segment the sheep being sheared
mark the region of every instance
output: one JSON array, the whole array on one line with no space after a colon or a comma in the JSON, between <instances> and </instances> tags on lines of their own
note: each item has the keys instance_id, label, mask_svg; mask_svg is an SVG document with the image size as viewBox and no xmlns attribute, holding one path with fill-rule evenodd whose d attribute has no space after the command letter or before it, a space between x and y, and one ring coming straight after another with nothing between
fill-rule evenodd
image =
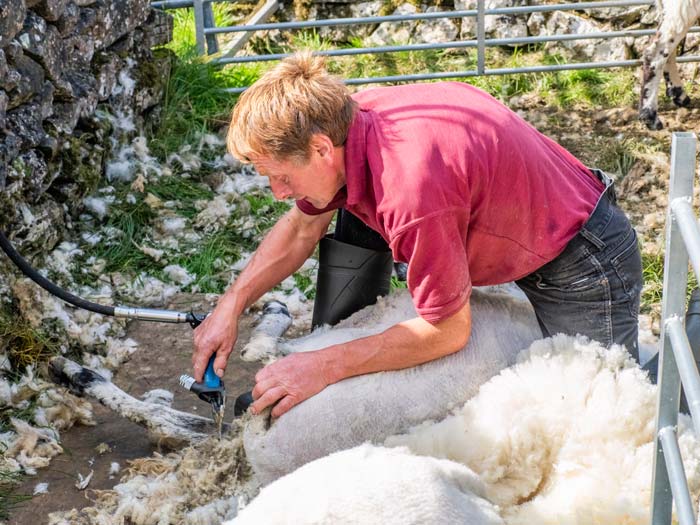
<instances>
[{"instance_id":1,"label":"sheep being sheared","mask_svg":"<svg viewBox=\"0 0 700 525\"><path fill-rule=\"evenodd\" d=\"M517 353L542 335L533 312L524 295L516 297L500 288L487 291L474 290L472 297L472 334L467 348L447 357L413 368L354 377L330 386L272 423L265 417L253 418L243 434L247 457L259 481L265 484L316 458L369 441L379 443L389 435L398 433L426 420L441 418L475 394L481 384L515 361ZM211 420L177 411L158 405L151 407L127 395L92 372L61 358L52 361L52 370L123 415L144 426L162 439L172 438L191 442L201 438L212 425ZM380 332L395 323L416 316L408 291L404 291L390 296L352 316L333 329L321 329L306 337L278 344L282 353L314 350L331 344ZM268 307L263 321L250 340L255 342L255 350L249 344L244 351L248 359L252 353L259 357L274 350L281 334L289 325L289 316L278 308Z\"/></svg>"},{"instance_id":2,"label":"sheep being sheared","mask_svg":"<svg viewBox=\"0 0 700 525\"><path fill-rule=\"evenodd\" d=\"M639 116L649 129L661 130L663 125L658 116L658 94L662 71L667 85L666 92L667 96L671 97L676 106L681 107L690 105L690 100L683 88L676 61L677 47L684 38L690 28L700 15L700 0L657 0L657 7L661 17L658 28L649 48L644 52Z\"/></svg>"},{"instance_id":3,"label":"sheep being sheared","mask_svg":"<svg viewBox=\"0 0 700 525\"><path fill-rule=\"evenodd\" d=\"M425 421L443 418L454 408L462 405L478 391L479 386L506 367L514 363L517 353L542 335L531 307L523 294L516 296L504 288L490 288L483 290L475 289L471 296L472 326L469 344L458 352L413 368L356 376L331 385L316 395L293 408L270 425L265 418L254 418L245 428L243 438L247 457L258 479L263 485L317 458L367 442L380 443L389 435L399 433ZM392 294L331 328L320 329L306 337L280 343L277 348L282 354L314 350L331 345L381 332L393 324L417 316L407 291ZM260 357L258 348L270 349L275 345L262 342L258 336L255 349L248 346L242 351L244 358Z\"/></svg>"}]
</instances>

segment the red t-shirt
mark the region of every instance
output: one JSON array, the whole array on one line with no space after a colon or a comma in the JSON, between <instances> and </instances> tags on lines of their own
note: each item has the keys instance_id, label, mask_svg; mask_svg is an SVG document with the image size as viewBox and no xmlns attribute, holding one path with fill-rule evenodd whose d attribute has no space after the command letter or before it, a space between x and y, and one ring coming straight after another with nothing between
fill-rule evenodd
<instances>
[{"instance_id":1,"label":"red t-shirt","mask_svg":"<svg viewBox=\"0 0 700 525\"><path fill-rule=\"evenodd\" d=\"M584 225L605 187L580 161L491 96L476 88L458 81L367 89L352 96L361 107L352 123L345 146L346 185L325 210L319 210L303 199L296 204L306 214L316 214L343 206L384 237L396 260L408 263L407 283L419 316L433 323L451 316L467 303L473 285L497 284L519 279L555 258Z\"/></svg>"}]
</instances>

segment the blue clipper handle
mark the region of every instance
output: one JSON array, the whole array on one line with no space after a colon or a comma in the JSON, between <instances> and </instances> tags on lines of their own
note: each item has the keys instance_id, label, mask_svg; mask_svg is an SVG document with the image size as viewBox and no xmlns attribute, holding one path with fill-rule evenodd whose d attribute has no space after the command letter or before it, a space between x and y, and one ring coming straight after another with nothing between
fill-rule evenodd
<instances>
[{"instance_id":1,"label":"blue clipper handle","mask_svg":"<svg viewBox=\"0 0 700 525\"><path fill-rule=\"evenodd\" d=\"M221 379L215 374L214 369L214 361L216 356L215 352L210 358L206 370L204 374L203 381L206 387L211 388L219 388L221 385Z\"/></svg>"}]
</instances>

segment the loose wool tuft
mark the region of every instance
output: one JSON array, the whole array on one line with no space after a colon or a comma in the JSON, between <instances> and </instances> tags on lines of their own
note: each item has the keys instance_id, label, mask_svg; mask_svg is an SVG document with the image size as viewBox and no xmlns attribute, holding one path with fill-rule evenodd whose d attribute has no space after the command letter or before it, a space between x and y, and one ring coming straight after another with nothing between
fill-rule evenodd
<instances>
[{"instance_id":1,"label":"loose wool tuft","mask_svg":"<svg viewBox=\"0 0 700 525\"><path fill-rule=\"evenodd\" d=\"M487 499L502 507L502 515L508 524L647 524L649 515L656 389L623 348L617 346L607 349L586 339L560 335L535 343L519 357L519 364L503 371L483 386L478 395L453 415L436 424L426 423L407 434L387 439L386 445L409 447L414 453L453 460L472 468L485 483ZM689 418L682 415L679 424L679 439L691 491L696 504L700 495L700 446L689 425Z\"/></svg>"},{"instance_id":2,"label":"loose wool tuft","mask_svg":"<svg viewBox=\"0 0 700 525\"><path fill-rule=\"evenodd\" d=\"M146 458L131 461L120 483L112 489L96 492L95 505L78 510L49 514L49 525L74 525L101 524L158 525L174 524L191 525L213 525L235 516L239 507L249 501L259 488L250 478L250 473L245 461L240 436L220 441L214 437L200 442L196 445L164 456L159 454Z\"/></svg>"},{"instance_id":3,"label":"loose wool tuft","mask_svg":"<svg viewBox=\"0 0 700 525\"><path fill-rule=\"evenodd\" d=\"M450 461L412 455L404 448L392 449L363 445L353 449L336 453L310 463L264 488L258 497L227 525L325 525L380 525L470 524L489 525L500 525L504 523L498 514L498 509L483 498L484 485L472 471L462 465Z\"/></svg>"}]
</instances>

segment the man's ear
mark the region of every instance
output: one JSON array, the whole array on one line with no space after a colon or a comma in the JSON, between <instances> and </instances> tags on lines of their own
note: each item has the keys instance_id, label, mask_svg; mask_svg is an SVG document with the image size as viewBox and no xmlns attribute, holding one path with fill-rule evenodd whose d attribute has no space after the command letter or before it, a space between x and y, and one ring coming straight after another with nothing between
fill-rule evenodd
<instances>
[{"instance_id":1,"label":"man's ear","mask_svg":"<svg viewBox=\"0 0 700 525\"><path fill-rule=\"evenodd\" d=\"M312 152L316 152L322 157L328 158L332 154L334 147L332 140L326 135L321 133L317 133L312 135L310 145Z\"/></svg>"}]
</instances>

